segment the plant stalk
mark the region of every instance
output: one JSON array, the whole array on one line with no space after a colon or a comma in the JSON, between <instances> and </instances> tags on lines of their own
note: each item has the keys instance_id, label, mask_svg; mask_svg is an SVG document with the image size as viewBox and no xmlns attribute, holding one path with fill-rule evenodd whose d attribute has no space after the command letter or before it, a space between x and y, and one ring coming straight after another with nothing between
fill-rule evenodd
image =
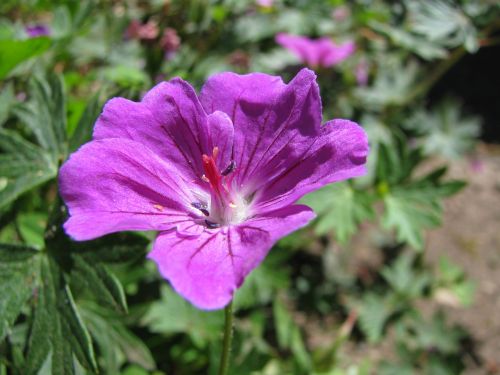
<instances>
[{"instance_id":1,"label":"plant stalk","mask_svg":"<svg viewBox=\"0 0 500 375\"><path fill-rule=\"evenodd\" d=\"M228 375L229 362L231 350L233 334L233 300L225 307L225 320L224 331L223 346L221 356L219 371L219 375Z\"/></svg>"}]
</instances>

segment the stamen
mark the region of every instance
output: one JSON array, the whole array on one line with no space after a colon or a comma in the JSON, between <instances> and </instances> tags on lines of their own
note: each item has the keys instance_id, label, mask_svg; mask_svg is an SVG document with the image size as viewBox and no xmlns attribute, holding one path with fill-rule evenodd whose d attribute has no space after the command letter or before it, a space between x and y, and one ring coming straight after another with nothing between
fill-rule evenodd
<instances>
[{"instance_id":1,"label":"stamen","mask_svg":"<svg viewBox=\"0 0 500 375\"><path fill-rule=\"evenodd\" d=\"M217 157L219 153L219 149L216 145L216 147L214 147L212 152L212 156L214 160L218 158Z\"/></svg>"},{"instance_id":2,"label":"stamen","mask_svg":"<svg viewBox=\"0 0 500 375\"><path fill-rule=\"evenodd\" d=\"M209 229L213 229L218 228L221 226L217 223L212 222L206 219L205 218L205 223Z\"/></svg>"},{"instance_id":3,"label":"stamen","mask_svg":"<svg viewBox=\"0 0 500 375\"><path fill-rule=\"evenodd\" d=\"M208 217L210 214L206 205L198 202L194 202L193 201L192 206L202 212L203 215Z\"/></svg>"},{"instance_id":4,"label":"stamen","mask_svg":"<svg viewBox=\"0 0 500 375\"><path fill-rule=\"evenodd\" d=\"M231 173L236 169L236 164L234 160L231 160L230 164L224 169L221 173L222 176L226 176Z\"/></svg>"}]
</instances>

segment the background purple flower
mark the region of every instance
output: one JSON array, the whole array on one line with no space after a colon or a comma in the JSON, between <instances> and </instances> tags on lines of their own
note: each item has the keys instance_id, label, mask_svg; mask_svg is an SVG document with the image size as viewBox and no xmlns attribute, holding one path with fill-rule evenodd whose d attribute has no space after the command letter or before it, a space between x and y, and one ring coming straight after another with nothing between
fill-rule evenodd
<instances>
[{"instance_id":1,"label":"background purple flower","mask_svg":"<svg viewBox=\"0 0 500 375\"><path fill-rule=\"evenodd\" d=\"M347 58L355 52L355 43L350 41L337 45L328 37L322 37L318 39L311 39L307 37L287 34L285 33L278 33L275 38L276 42L296 55L302 63L314 68L319 67L330 67L339 63Z\"/></svg>"},{"instance_id":2,"label":"background purple flower","mask_svg":"<svg viewBox=\"0 0 500 375\"><path fill-rule=\"evenodd\" d=\"M369 67L368 63L366 59L361 59L356 66L355 71L355 75L357 83L360 86L366 86L368 82L369 76Z\"/></svg>"},{"instance_id":3,"label":"background purple flower","mask_svg":"<svg viewBox=\"0 0 500 375\"><path fill-rule=\"evenodd\" d=\"M223 73L211 77L204 86L199 97L188 83L178 78L156 85L139 103L116 97L107 103L95 126L93 140L73 154L60 170L60 190L71 214L64 228L75 240L89 240L109 233L126 230L155 230L159 233L149 258L156 262L162 275L170 281L175 290L199 308L216 309L225 306L246 277L263 259L277 240L307 224L315 215L309 207L293 204L303 195L329 183L358 176L364 173L368 146L365 132L356 124L347 120L332 120L321 126L321 102L315 74L305 68L287 85L279 77L258 73L243 75Z\"/></svg>"},{"instance_id":4,"label":"background purple flower","mask_svg":"<svg viewBox=\"0 0 500 375\"><path fill-rule=\"evenodd\" d=\"M50 30L48 26L46 25L38 24L40 25L33 25L24 27L27 34L30 38L31 38L43 36L49 36L50 34Z\"/></svg>"},{"instance_id":5,"label":"background purple flower","mask_svg":"<svg viewBox=\"0 0 500 375\"><path fill-rule=\"evenodd\" d=\"M165 58L169 59L173 57L179 48L181 44L181 40L176 30L172 28L168 27L164 29L160 43L160 45L164 52Z\"/></svg>"}]
</instances>

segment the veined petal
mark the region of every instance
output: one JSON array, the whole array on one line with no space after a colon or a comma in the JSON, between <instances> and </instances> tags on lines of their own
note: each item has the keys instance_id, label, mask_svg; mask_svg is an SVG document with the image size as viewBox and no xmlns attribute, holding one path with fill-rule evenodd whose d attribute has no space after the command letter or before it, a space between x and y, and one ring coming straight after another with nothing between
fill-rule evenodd
<instances>
[{"instance_id":1,"label":"veined petal","mask_svg":"<svg viewBox=\"0 0 500 375\"><path fill-rule=\"evenodd\" d=\"M122 138L134 140L148 147L164 160L171 161L176 167L187 179L203 186L201 178L203 174L202 161L202 154L212 154L212 147L209 143L209 136L207 132L208 118L199 101L193 88L186 82L179 78L175 78L167 82L163 82L157 85L146 94L141 102L135 102L121 98L111 99L105 106L103 112L97 121L94 131L94 139L117 138ZM227 128L227 120L215 114L210 120L212 126L219 120L224 121L223 128ZM217 135L225 142L224 136L229 135L232 139L232 133L223 132Z\"/></svg>"},{"instance_id":2,"label":"veined petal","mask_svg":"<svg viewBox=\"0 0 500 375\"><path fill-rule=\"evenodd\" d=\"M231 118L234 128L234 157L237 167L234 179L242 189L251 189L255 181L254 175L259 174L275 156L286 148L290 159L294 160L304 154L321 130L321 103L315 74L310 70L304 69L286 86L279 77L258 73L239 75L232 73L223 73L212 76L203 87L200 97L205 110L210 113L217 110L227 113Z\"/></svg>"},{"instance_id":3,"label":"veined petal","mask_svg":"<svg viewBox=\"0 0 500 375\"><path fill-rule=\"evenodd\" d=\"M196 306L203 309L218 309L224 307L232 298L234 292L243 282L246 276L262 261L276 241L281 238L305 225L314 218L314 213L307 206L289 206L262 216L258 216L238 225L214 230L204 230L201 234L195 230L195 235L189 237L184 230L180 233L175 232L161 233L157 238L153 249L148 257L156 262L163 277L169 280L176 291Z\"/></svg>"},{"instance_id":4,"label":"veined petal","mask_svg":"<svg viewBox=\"0 0 500 375\"><path fill-rule=\"evenodd\" d=\"M259 178L261 184L256 187L257 194L254 208L257 212L271 210L291 204L307 193L317 189L327 184L363 175L366 171L365 164L369 149L367 137L365 131L357 124L348 120L337 119L326 123L321 129L321 135L316 138L314 142L309 144L309 149L305 150L299 158L292 159L288 158L291 150L285 149L280 153L275 155L274 159L266 167Z\"/></svg>"},{"instance_id":5,"label":"veined petal","mask_svg":"<svg viewBox=\"0 0 500 375\"><path fill-rule=\"evenodd\" d=\"M115 138L89 142L76 151L61 168L59 176L60 192L69 209L70 217L64 225L67 233L76 240L89 240L109 233L126 230L166 230L180 223L190 219L188 215L193 209L190 205L193 200L190 189L176 171L148 148L137 142L126 139Z\"/></svg>"}]
</instances>

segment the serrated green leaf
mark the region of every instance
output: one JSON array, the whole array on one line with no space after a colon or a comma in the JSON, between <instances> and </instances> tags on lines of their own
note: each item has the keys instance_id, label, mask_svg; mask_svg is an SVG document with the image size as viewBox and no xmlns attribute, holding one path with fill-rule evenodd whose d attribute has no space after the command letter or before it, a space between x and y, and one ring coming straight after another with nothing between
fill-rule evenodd
<instances>
[{"instance_id":1,"label":"serrated green leaf","mask_svg":"<svg viewBox=\"0 0 500 375\"><path fill-rule=\"evenodd\" d=\"M441 103L432 111L419 110L407 121L403 123L404 127L415 132L419 137L417 143L422 146L423 152L427 155L440 155L448 159L455 159L462 156L473 147L475 141L479 135L480 131L480 120L476 117L463 115L460 110L461 106L459 102L452 100L446 100Z\"/></svg>"},{"instance_id":2,"label":"serrated green leaf","mask_svg":"<svg viewBox=\"0 0 500 375\"><path fill-rule=\"evenodd\" d=\"M177 294L168 285L162 285L160 300L153 302L148 311L142 319L141 324L148 327L152 332L165 334L184 333L188 334L197 346L204 346L208 340L218 338L223 326L223 311L211 311L209 312L198 310Z\"/></svg>"},{"instance_id":3,"label":"serrated green leaf","mask_svg":"<svg viewBox=\"0 0 500 375\"><path fill-rule=\"evenodd\" d=\"M40 37L24 40L0 40L0 79L4 78L19 64L46 51L50 46L51 42L49 38L45 37Z\"/></svg>"},{"instance_id":4,"label":"serrated green leaf","mask_svg":"<svg viewBox=\"0 0 500 375\"><path fill-rule=\"evenodd\" d=\"M272 251L265 259L261 265L257 268L246 278L245 282L235 295L235 306L239 309L249 308L258 305L263 305L272 301L276 294L277 290L288 288L289 280L289 270L285 262L290 254L286 252Z\"/></svg>"},{"instance_id":5,"label":"serrated green leaf","mask_svg":"<svg viewBox=\"0 0 500 375\"><path fill-rule=\"evenodd\" d=\"M22 308L26 302L32 295L38 280L36 272L34 270L37 260L35 256L39 253L33 248L28 246L0 244L0 283L2 286L0 289L0 340L1 342L20 313Z\"/></svg>"},{"instance_id":6,"label":"serrated green leaf","mask_svg":"<svg viewBox=\"0 0 500 375\"><path fill-rule=\"evenodd\" d=\"M390 105L403 105L411 93L417 80L419 71L417 63L412 60L405 65L399 57L395 58L394 56L388 57L385 54L383 58L380 62L380 67L374 83L368 87L360 87L355 89L354 92L357 99L360 100L365 110L368 108L378 110Z\"/></svg>"},{"instance_id":7,"label":"serrated green leaf","mask_svg":"<svg viewBox=\"0 0 500 375\"><path fill-rule=\"evenodd\" d=\"M353 189L348 183L337 183L325 187L318 191L308 195L302 199L303 203L313 208L319 217L315 229L319 236L333 230L336 236L336 240L345 245L357 229L359 224L374 217L374 213L372 205L374 199L365 192Z\"/></svg>"},{"instance_id":8,"label":"serrated green leaf","mask_svg":"<svg viewBox=\"0 0 500 375\"><path fill-rule=\"evenodd\" d=\"M7 119L10 113L12 107L16 101L15 95L14 94L13 85L10 83L5 85L0 93L0 129L4 123Z\"/></svg>"},{"instance_id":9,"label":"serrated green leaf","mask_svg":"<svg viewBox=\"0 0 500 375\"><path fill-rule=\"evenodd\" d=\"M442 210L440 202L435 200L429 199L428 195L419 192L406 189L394 190L389 194L384 197L385 210L382 219L382 224L384 228L389 229L395 228L398 241L407 242L413 247L418 250L422 250L424 245L423 234L424 230L438 226L441 222Z\"/></svg>"},{"instance_id":10,"label":"serrated green leaf","mask_svg":"<svg viewBox=\"0 0 500 375\"><path fill-rule=\"evenodd\" d=\"M96 95L89 101L82 115L70 140L69 145L69 151L73 152L84 143L91 139L94 124L100 111L98 96Z\"/></svg>"},{"instance_id":11,"label":"serrated green leaf","mask_svg":"<svg viewBox=\"0 0 500 375\"><path fill-rule=\"evenodd\" d=\"M306 349L299 327L294 322L288 310L280 299L276 299L273 303L273 314L277 338L280 348L285 349L290 349L294 355L294 358L299 366L304 370L311 370L311 359Z\"/></svg>"},{"instance_id":12,"label":"serrated green leaf","mask_svg":"<svg viewBox=\"0 0 500 375\"><path fill-rule=\"evenodd\" d=\"M91 334L97 343L104 362L102 367L109 373L118 373L122 365L127 361L141 365L145 369L151 370L155 368L155 362L147 346L129 330L117 315L96 305L87 303L81 309L81 313L83 318L86 323Z\"/></svg>"},{"instance_id":13,"label":"serrated green leaf","mask_svg":"<svg viewBox=\"0 0 500 375\"><path fill-rule=\"evenodd\" d=\"M447 50L438 44L440 43L430 41L424 37L410 33L399 26L393 26L379 22L371 22L370 26L377 31L387 35L394 44L412 52L427 60L441 59L447 57Z\"/></svg>"},{"instance_id":14,"label":"serrated green leaf","mask_svg":"<svg viewBox=\"0 0 500 375\"><path fill-rule=\"evenodd\" d=\"M70 246L73 252L80 254L90 263L111 263L109 264L129 262L145 256L149 240L142 236L134 233L128 233L124 232L105 236L96 240L83 242L70 242Z\"/></svg>"},{"instance_id":15,"label":"serrated green leaf","mask_svg":"<svg viewBox=\"0 0 500 375\"><path fill-rule=\"evenodd\" d=\"M44 245L44 232L46 224L47 219L47 215L43 213L37 212L31 212L27 213L22 213L18 215L16 219L18 228L24 243L34 246L38 249L42 249Z\"/></svg>"},{"instance_id":16,"label":"serrated green leaf","mask_svg":"<svg viewBox=\"0 0 500 375\"><path fill-rule=\"evenodd\" d=\"M16 107L14 110L15 115L32 131L41 147L52 155L52 159L56 162L65 158L66 154L66 144L65 140L66 124L66 105L63 82L60 76L53 74L48 74L47 77L33 77L30 81L30 100Z\"/></svg>"},{"instance_id":17,"label":"serrated green leaf","mask_svg":"<svg viewBox=\"0 0 500 375\"><path fill-rule=\"evenodd\" d=\"M372 293L368 293L363 296L363 298L360 304L359 315L358 320L360 328L370 342L377 342L381 339L385 325L393 312L386 298Z\"/></svg>"},{"instance_id":18,"label":"serrated green leaf","mask_svg":"<svg viewBox=\"0 0 500 375\"><path fill-rule=\"evenodd\" d=\"M97 366L90 336L80 317L69 288L65 283L58 266L52 259L42 259L40 277L42 281L35 304L34 316L29 340L27 360L25 374L36 374L46 361L50 355L52 374L75 374L74 355L88 370L97 371Z\"/></svg>"},{"instance_id":19,"label":"serrated green leaf","mask_svg":"<svg viewBox=\"0 0 500 375\"><path fill-rule=\"evenodd\" d=\"M424 272L418 271L414 266L414 256L410 254L401 254L391 266L386 266L382 269L381 274L391 287L395 291L402 297L406 299L415 298L422 296L425 287L429 285L430 281L430 275Z\"/></svg>"},{"instance_id":20,"label":"serrated green leaf","mask_svg":"<svg viewBox=\"0 0 500 375\"><path fill-rule=\"evenodd\" d=\"M50 155L45 151L39 147L25 140L12 131L0 129L0 147L5 153L0 154L0 176L4 182L0 187L0 207L6 205L14 200L20 195L38 185L55 177L57 173L57 168Z\"/></svg>"},{"instance_id":21,"label":"serrated green leaf","mask_svg":"<svg viewBox=\"0 0 500 375\"><path fill-rule=\"evenodd\" d=\"M74 265L72 272L72 281L82 288L94 295L97 301L101 302L108 306L123 312L127 311L126 297L121 284L117 278L102 264L98 263L88 263L86 259L76 253L73 257Z\"/></svg>"}]
</instances>

